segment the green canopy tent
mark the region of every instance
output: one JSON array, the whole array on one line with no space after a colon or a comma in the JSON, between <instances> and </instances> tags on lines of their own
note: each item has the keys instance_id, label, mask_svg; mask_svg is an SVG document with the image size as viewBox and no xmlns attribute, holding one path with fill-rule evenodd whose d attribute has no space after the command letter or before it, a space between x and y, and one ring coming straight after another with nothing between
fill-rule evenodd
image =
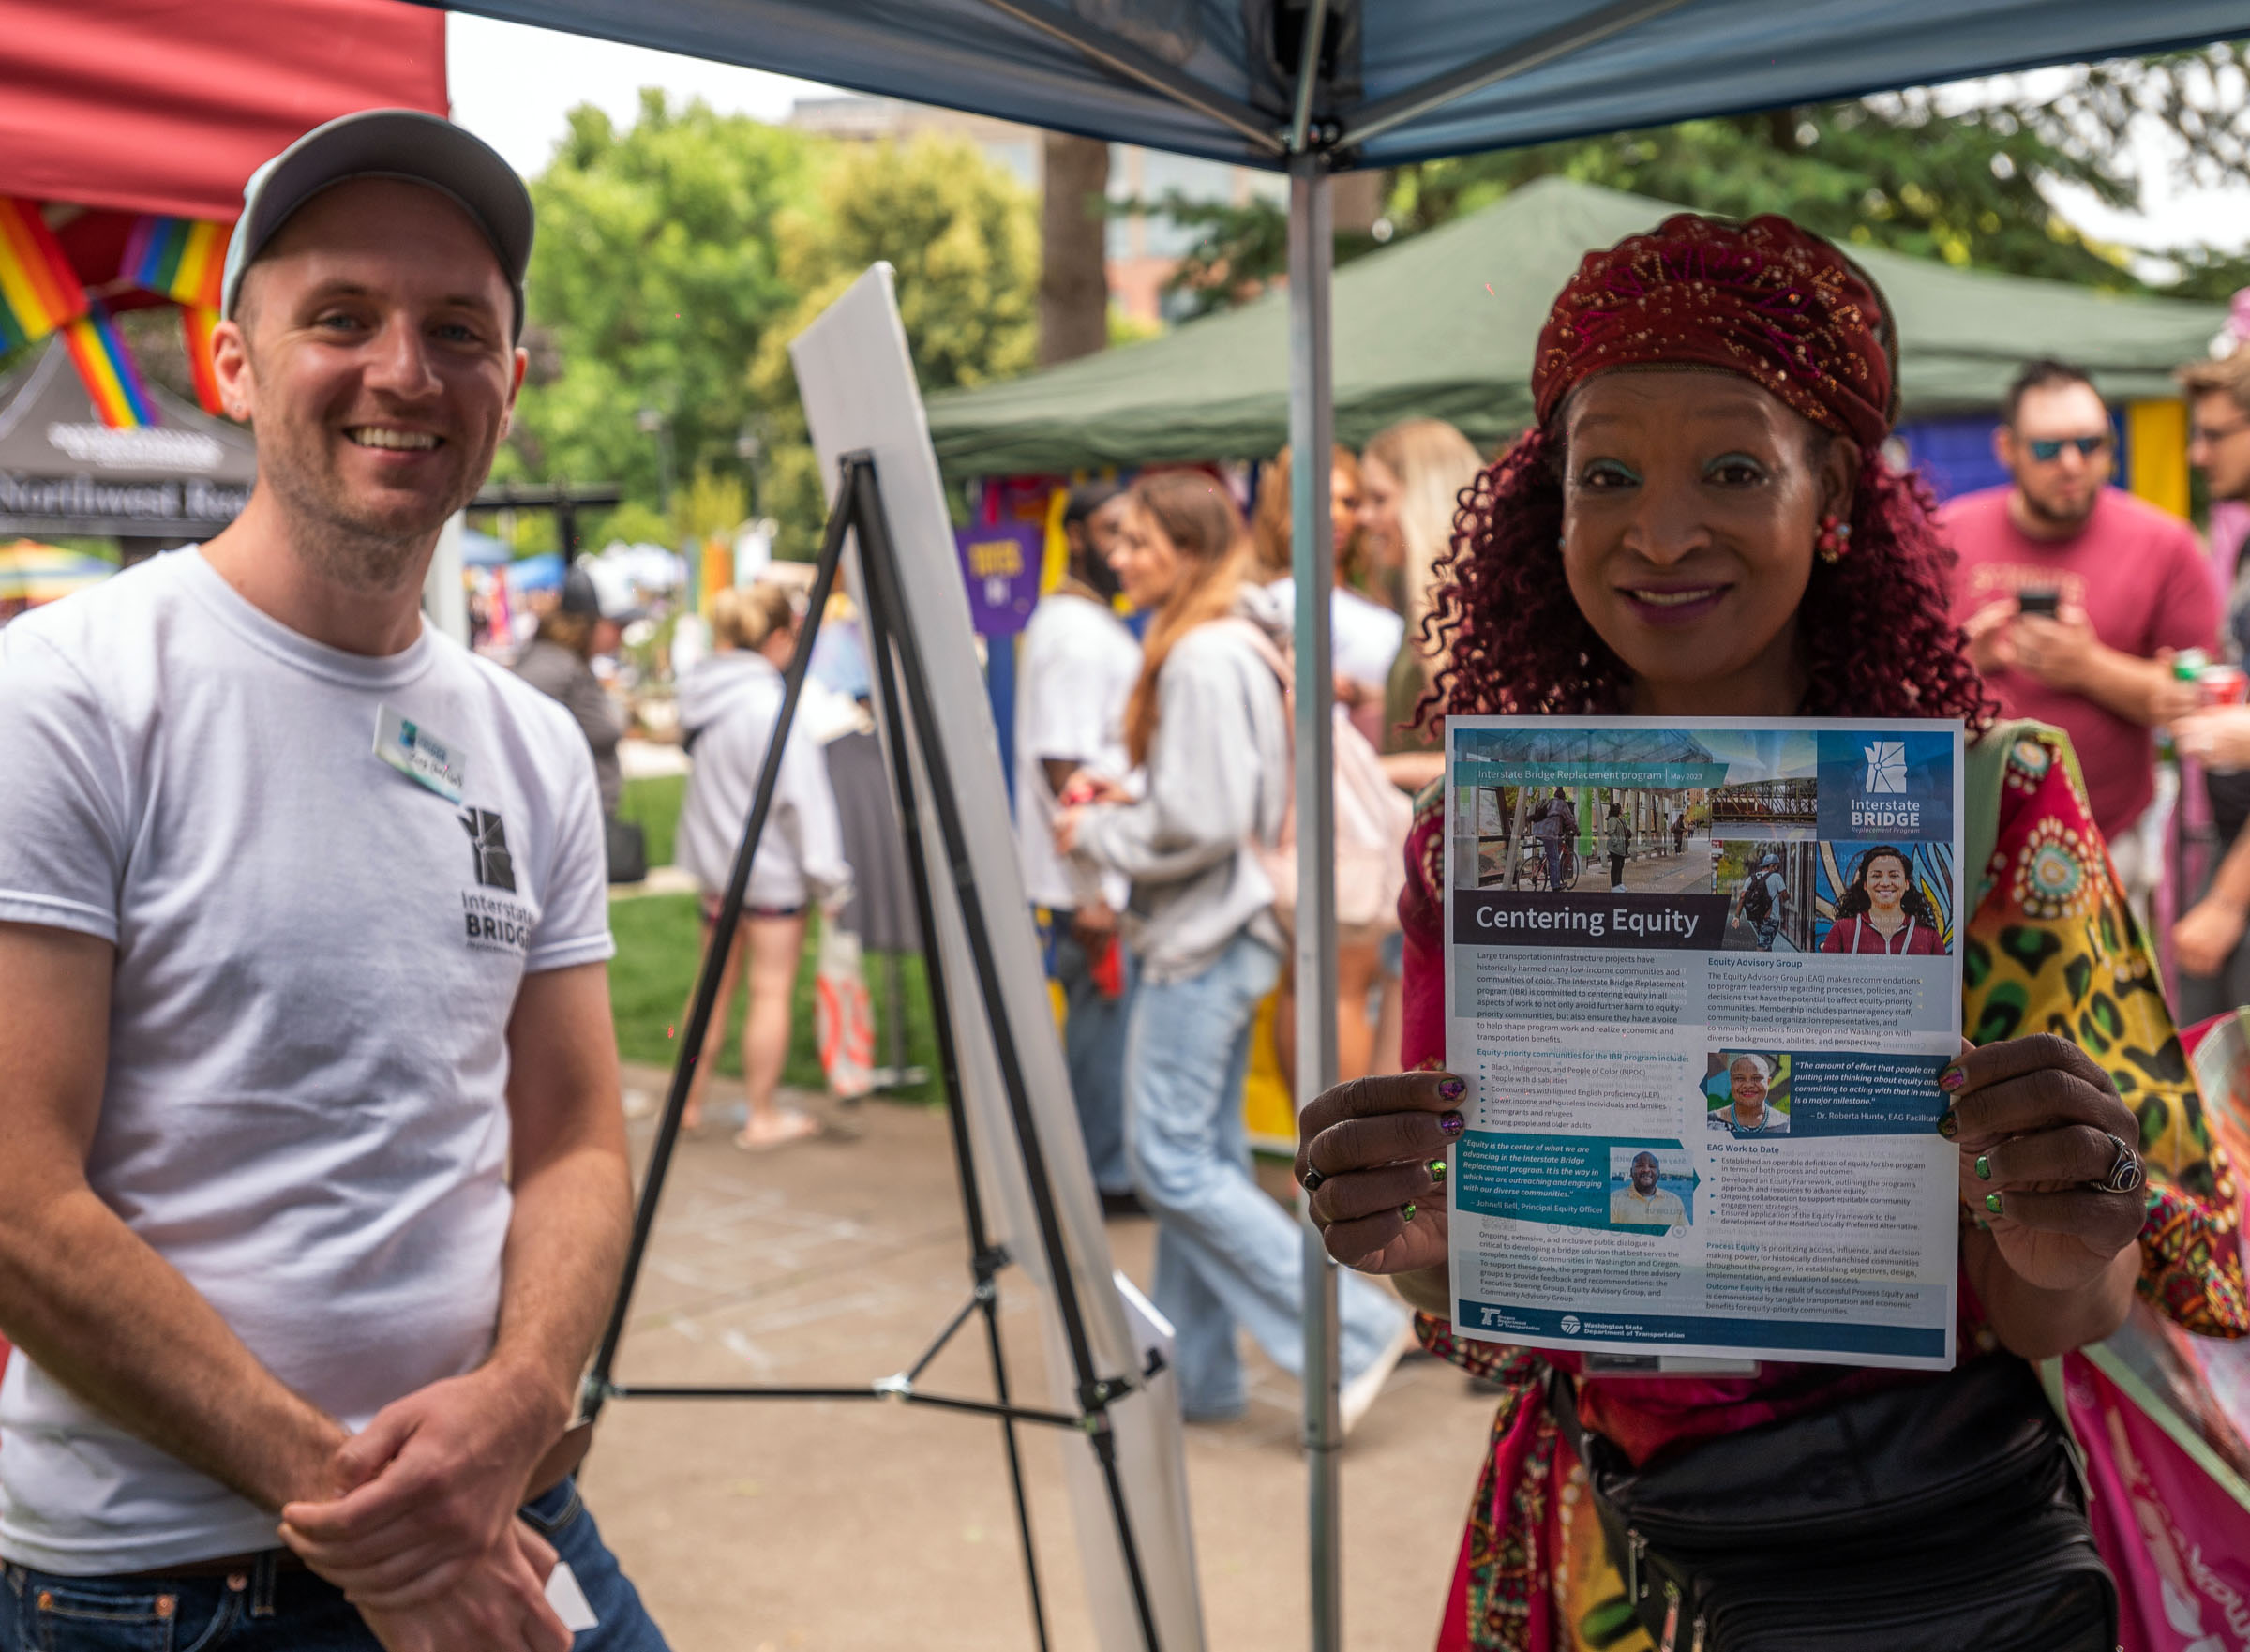
<instances>
[{"instance_id":1,"label":"green canopy tent","mask_svg":"<svg viewBox=\"0 0 2250 1652\"><path fill-rule=\"evenodd\" d=\"M1415 414L1447 418L1488 450L1530 421L1529 374L1537 335L1552 299L1586 252L1656 225L1676 205L1553 177L1524 187L1489 208L1341 268L1334 278L1335 436L1355 447L1390 422ZM931 398L928 417L940 461L954 475L1026 474L1099 466L1271 456L1288 441L1288 296L1277 292L1232 312L1185 324L1167 336L998 384ZM2171 396L2170 368L2202 354L2226 318L2221 307L2110 294L2066 283L1995 275L1870 248L1850 248L1890 297L1900 325L1906 415L1914 420L1993 409L2016 367L2032 356L2059 355L2086 366L2113 402Z\"/></svg>"}]
</instances>

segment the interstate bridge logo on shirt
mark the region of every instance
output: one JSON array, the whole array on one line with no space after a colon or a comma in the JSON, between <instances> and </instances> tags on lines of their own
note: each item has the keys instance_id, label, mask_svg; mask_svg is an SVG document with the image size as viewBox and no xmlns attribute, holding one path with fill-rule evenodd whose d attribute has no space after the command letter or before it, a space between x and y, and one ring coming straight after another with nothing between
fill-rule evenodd
<instances>
[{"instance_id":1,"label":"interstate bridge logo on shirt","mask_svg":"<svg viewBox=\"0 0 2250 1652\"><path fill-rule=\"evenodd\" d=\"M502 818L497 811L472 807L464 810L459 818L472 842L476 881L482 886L515 893L517 886Z\"/></svg>"},{"instance_id":2,"label":"interstate bridge logo on shirt","mask_svg":"<svg viewBox=\"0 0 2250 1652\"><path fill-rule=\"evenodd\" d=\"M504 953L520 957L526 954L534 913L524 903L498 894L462 891L466 945L472 950ZM516 894L517 881L502 819L497 811L472 807L464 809L458 818L472 843L475 879L482 889Z\"/></svg>"}]
</instances>

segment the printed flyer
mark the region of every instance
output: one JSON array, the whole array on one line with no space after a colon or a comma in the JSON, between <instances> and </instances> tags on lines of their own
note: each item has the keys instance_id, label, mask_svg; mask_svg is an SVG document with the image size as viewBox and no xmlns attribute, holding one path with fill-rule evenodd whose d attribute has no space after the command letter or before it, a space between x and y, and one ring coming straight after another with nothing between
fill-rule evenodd
<instances>
[{"instance_id":1,"label":"printed flyer","mask_svg":"<svg viewBox=\"0 0 2250 1652\"><path fill-rule=\"evenodd\" d=\"M1943 1109L1935 1074L1959 1049L1963 732L1958 722L1924 721L1453 717L1447 722L1448 1064L1470 1083L1449 1187L1454 1328L1473 1339L1642 1359L1590 1360L1589 1369L1773 1359L1944 1369L1954 1364L1958 1156L1936 1127Z\"/></svg>"}]
</instances>

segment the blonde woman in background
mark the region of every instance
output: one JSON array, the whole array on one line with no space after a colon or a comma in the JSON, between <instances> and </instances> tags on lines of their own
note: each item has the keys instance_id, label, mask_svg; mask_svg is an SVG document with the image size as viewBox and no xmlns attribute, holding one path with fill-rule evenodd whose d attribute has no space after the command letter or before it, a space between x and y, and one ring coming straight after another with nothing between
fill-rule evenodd
<instances>
[{"instance_id":1,"label":"blonde woman in background","mask_svg":"<svg viewBox=\"0 0 2250 1652\"><path fill-rule=\"evenodd\" d=\"M742 922L728 948L717 1003L682 1112L682 1128L699 1128L705 1084L727 1042L726 1015L747 956L749 999L742 1034L748 1119L735 1144L747 1150L766 1151L818 1133L815 1119L777 1104L775 1094L790 1041L792 997L806 931L807 907L817 899L832 920L848 899L852 876L844 857L835 799L820 747L802 728L793 728L785 747L772 806L751 870ZM707 946L717 943L712 934L784 697L783 669L795 648L800 623L788 593L772 584L719 592L708 615L715 652L689 671L678 693L683 739L694 762L678 825L677 861L700 885Z\"/></svg>"},{"instance_id":2,"label":"blonde woman in background","mask_svg":"<svg viewBox=\"0 0 2250 1652\"><path fill-rule=\"evenodd\" d=\"M1414 792L1443 773L1437 739L1412 727L1415 710L1441 663L1437 646L1422 638L1421 623L1429 612L1434 563L1449 548L1458 497L1483 467L1477 450L1460 431L1445 421L1421 417L1394 424L1373 437L1362 456L1359 531L1372 566L1396 571L1405 631L1387 677L1383 735L1376 743L1394 782Z\"/></svg>"},{"instance_id":3,"label":"blonde woman in background","mask_svg":"<svg viewBox=\"0 0 2250 1652\"><path fill-rule=\"evenodd\" d=\"M1380 749L1386 678L1402 642L1403 625L1399 615L1349 583L1362 561L1358 526L1362 511L1362 475L1358 458L1339 444L1333 450L1330 496L1337 578L1331 604L1331 642L1336 698L1348 709L1354 726ZM1376 1051L1377 1029L1367 1011L1381 967L1381 937L1347 929L1338 935L1339 1074L1346 1078L1366 1074ZM1251 529L1259 578L1286 621L1293 608L1291 456L1285 447L1260 475ZM1273 1049L1284 1077L1294 1075L1296 1057L1294 969L1285 967L1272 1022Z\"/></svg>"},{"instance_id":4,"label":"blonde woman in background","mask_svg":"<svg viewBox=\"0 0 2250 1652\"><path fill-rule=\"evenodd\" d=\"M1396 578L1404 623L1402 638L1388 674L1378 747L1391 782L1412 794L1442 775L1445 759L1433 733L1412 727L1418 706L1442 663L1442 650L1423 636L1422 622L1430 611L1435 564L1449 549L1458 498L1483 467L1476 449L1457 428L1442 420L1418 417L1389 426L1370 441L1361 458L1360 540L1372 565ZM1371 1071L1381 1074L1399 1071L1402 1036L1402 935L1394 929L1381 944L1381 1001L1377 1012Z\"/></svg>"},{"instance_id":5,"label":"blonde woman in background","mask_svg":"<svg viewBox=\"0 0 2250 1652\"><path fill-rule=\"evenodd\" d=\"M1379 749L1385 680L1400 644L1403 624L1396 612L1354 585L1364 574L1358 526L1363 505L1361 468L1351 451L1340 445L1334 449L1329 493L1335 553L1336 581L1331 607L1331 640L1337 696L1349 708L1355 724ZM1263 582L1286 609L1295 600L1291 555L1290 454L1285 448L1260 475L1251 532Z\"/></svg>"}]
</instances>

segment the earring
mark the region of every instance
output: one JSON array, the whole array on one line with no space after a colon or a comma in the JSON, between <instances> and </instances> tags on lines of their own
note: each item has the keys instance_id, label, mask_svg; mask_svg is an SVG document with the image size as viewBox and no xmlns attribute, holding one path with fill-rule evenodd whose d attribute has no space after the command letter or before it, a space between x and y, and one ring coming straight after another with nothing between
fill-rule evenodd
<instances>
[{"instance_id":1,"label":"earring","mask_svg":"<svg viewBox=\"0 0 2250 1652\"><path fill-rule=\"evenodd\" d=\"M1822 516L1815 544L1816 552L1822 561L1832 563L1838 562L1848 551L1852 535L1852 525L1832 512Z\"/></svg>"}]
</instances>

